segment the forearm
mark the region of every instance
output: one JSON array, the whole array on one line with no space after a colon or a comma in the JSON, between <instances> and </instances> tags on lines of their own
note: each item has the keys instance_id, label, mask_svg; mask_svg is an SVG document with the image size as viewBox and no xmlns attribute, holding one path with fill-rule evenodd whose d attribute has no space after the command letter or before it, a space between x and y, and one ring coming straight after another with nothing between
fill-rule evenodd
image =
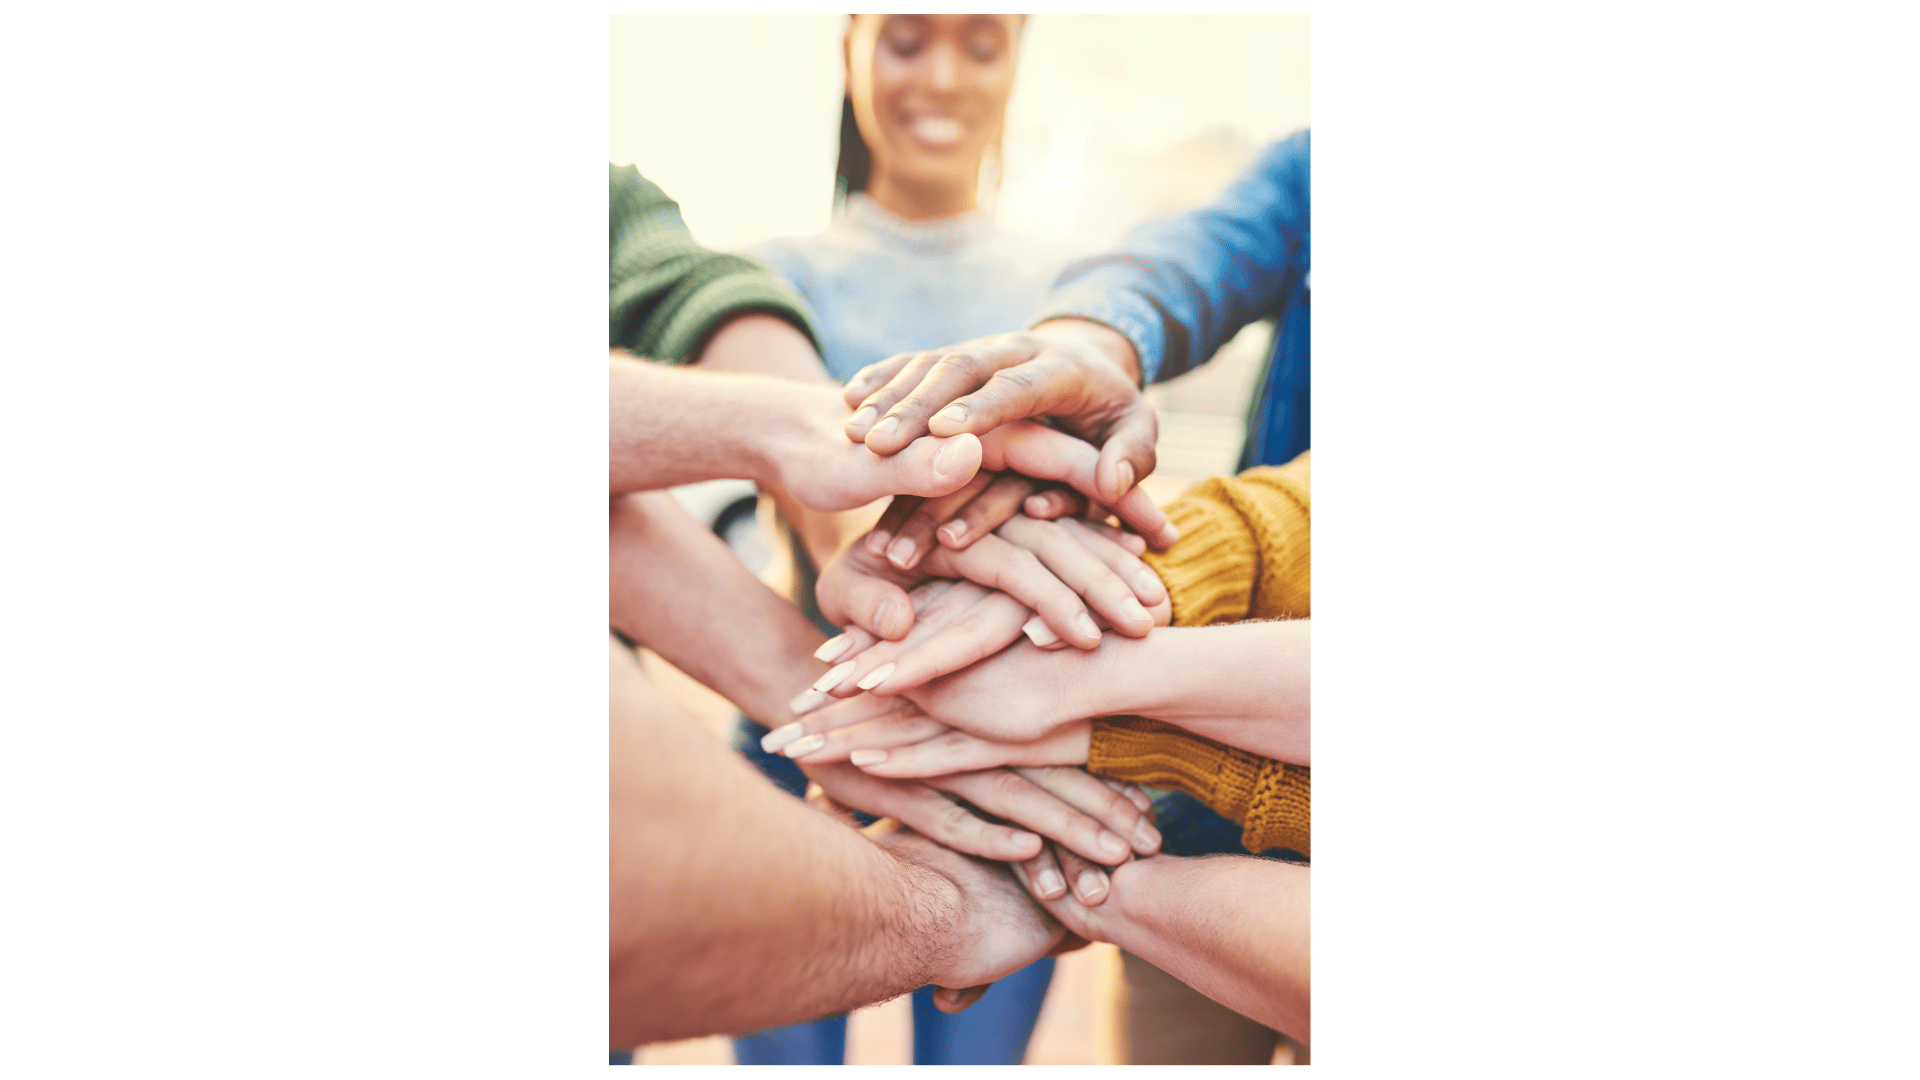
<instances>
[{"instance_id":1,"label":"forearm","mask_svg":"<svg viewBox=\"0 0 1920 1080\"><path fill-rule=\"evenodd\" d=\"M795 425L794 395L819 392L838 398L829 389L805 390L787 381L762 376L687 370L646 362L617 352L610 356L610 494L641 491L718 478L750 479L765 484L777 482L772 445Z\"/></svg>"},{"instance_id":2,"label":"forearm","mask_svg":"<svg viewBox=\"0 0 1920 1080\"><path fill-rule=\"evenodd\" d=\"M774 728L793 720L787 705L797 687L803 687L820 673L822 665L811 656L824 638L798 611L753 576L711 531L690 516L664 491L614 498L610 514L610 623L698 681L726 697L755 720Z\"/></svg>"},{"instance_id":3,"label":"forearm","mask_svg":"<svg viewBox=\"0 0 1920 1080\"><path fill-rule=\"evenodd\" d=\"M1310 1044L1310 872L1303 867L1270 860L1233 856L1186 858L1158 856L1125 864L1113 872L1109 898L1101 909L1105 937L1121 948L1143 958L1225 1006Z\"/></svg>"},{"instance_id":4,"label":"forearm","mask_svg":"<svg viewBox=\"0 0 1920 1080\"><path fill-rule=\"evenodd\" d=\"M1284 620L1205 627L1163 627L1140 640L1110 634L1098 649L1084 657L1088 676L1077 680L1088 700L1076 710L1088 716L1133 715L1164 721L1241 750L1293 764L1310 766L1310 620Z\"/></svg>"},{"instance_id":5,"label":"forearm","mask_svg":"<svg viewBox=\"0 0 1920 1080\"><path fill-rule=\"evenodd\" d=\"M892 856L846 826L779 792L649 683L630 654L615 647L611 681L610 1044L614 1047L784 1025L884 1000L929 982L950 960L953 927L962 921L960 893L950 879Z\"/></svg>"}]
</instances>

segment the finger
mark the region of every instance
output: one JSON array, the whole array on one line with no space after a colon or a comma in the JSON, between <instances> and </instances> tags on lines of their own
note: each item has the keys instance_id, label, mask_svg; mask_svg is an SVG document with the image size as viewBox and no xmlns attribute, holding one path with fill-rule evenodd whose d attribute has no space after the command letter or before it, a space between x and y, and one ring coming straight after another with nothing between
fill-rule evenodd
<instances>
[{"instance_id":1,"label":"finger","mask_svg":"<svg viewBox=\"0 0 1920 1080\"><path fill-rule=\"evenodd\" d=\"M888 543L901 524L913 514L925 501L919 497L895 495L878 521L861 541L866 551L876 557L884 557Z\"/></svg>"},{"instance_id":2,"label":"finger","mask_svg":"<svg viewBox=\"0 0 1920 1080\"><path fill-rule=\"evenodd\" d=\"M861 561L860 553L849 550L832 560L821 574L815 587L816 601L823 616L834 624L860 630L874 637L890 640L905 638L914 623L914 602L903 588ZM842 655L851 655L851 650L844 650Z\"/></svg>"},{"instance_id":3,"label":"finger","mask_svg":"<svg viewBox=\"0 0 1920 1080\"><path fill-rule=\"evenodd\" d=\"M1083 599L1086 605L1123 633L1142 638L1154 628L1152 618L1136 593L1136 584L1124 580L1092 544L1105 542L1087 532L1076 532L1068 522L1038 521L1019 515L1000 528L998 535L1034 553L1051 573ZM1145 572L1145 566L1113 545L1107 545L1112 555L1136 565L1132 568Z\"/></svg>"},{"instance_id":4,"label":"finger","mask_svg":"<svg viewBox=\"0 0 1920 1080\"><path fill-rule=\"evenodd\" d=\"M1078 539L1083 546L1097 557L1118 577L1129 584L1134 595L1141 604L1150 607L1168 600L1169 594L1160 577L1131 550L1111 538L1115 535L1127 536L1143 544L1138 537L1079 519L1065 517L1057 523Z\"/></svg>"},{"instance_id":5,"label":"finger","mask_svg":"<svg viewBox=\"0 0 1920 1080\"><path fill-rule=\"evenodd\" d=\"M976 437L964 434L945 439L926 437L917 438L890 457L873 458L869 450L869 461L864 463L873 474L858 499L845 507L818 507L814 509L852 509L884 495L900 493L931 497L946 495L964 486L978 471L983 456Z\"/></svg>"},{"instance_id":6,"label":"finger","mask_svg":"<svg viewBox=\"0 0 1920 1080\"><path fill-rule=\"evenodd\" d=\"M820 782L833 799L876 816L888 817L956 851L1002 862L1022 861L1033 857L1041 846L1041 839L1033 833L984 820L927 785L916 781L895 782L867 776L848 764L809 766L806 773Z\"/></svg>"},{"instance_id":7,"label":"finger","mask_svg":"<svg viewBox=\"0 0 1920 1080\"><path fill-rule=\"evenodd\" d=\"M1128 839L1134 852L1143 857L1157 854L1163 842L1160 833L1144 816L1137 805L1082 769L1075 767L1021 767L1014 771L1097 821L1114 834Z\"/></svg>"},{"instance_id":8,"label":"finger","mask_svg":"<svg viewBox=\"0 0 1920 1080\"><path fill-rule=\"evenodd\" d=\"M1005 593L1040 615L1047 627L1060 637L1080 648L1090 649L1098 645L1101 635L1078 594L1050 570L1036 554L997 535L986 536L962 552L943 551L941 563L973 581Z\"/></svg>"},{"instance_id":9,"label":"finger","mask_svg":"<svg viewBox=\"0 0 1920 1080\"><path fill-rule=\"evenodd\" d=\"M982 492L962 505L938 531L939 542L948 548L962 550L975 540L992 532L1020 512L1023 500L1034 490L1035 481L1017 474L999 474Z\"/></svg>"},{"instance_id":10,"label":"finger","mask_svg":"<svg viewBox=\"0 0 1920 1080\"><path fill-rule=\"evenodd\" d=\"M1108 777L1101 777L1102 781L1114 790L1124 796L1145 814L1151 816L1152 808L1151 799L1138 787L1129 783Z\"/></svg>"},{"instance_id":11,"label":"finger","mask_svg":"<svg viewBox=\"0 0 1920 1080\"><path fill-rule=\"evenodd\" d=\"M1031 894L1041 901L1054 901L1064 896L1068 890L1066 879L1061 873L1051 845L1043 844L1040 854L1027 862L1014 864L1016 875Z\"/></svg>"},{"instance_id":12,"label":"finger","mask_svg":"<svg viewBox=\"0 0 1920 1080\"><path fill-rule=\"evenodd\" d=\"M800 751L787 755L806 764L849 761L858 767L884 762L892 749L920 743L954 730L916 709L904 709L875 719L829 731L794 744ZM897 698L880 700L905 701Z\"/></svg>"},{"instance_id":13,"label":"finger","mask_svg":"<svg viewBox=\"0 0 1920 1080\"><path fill-rule=\"evenodd\" d=\"M1027 515L1038 520L1049 520L1068 515L1079 515L1087 509L1088 503L1085 497L1069 489L1063 488L1050 488L1028 497L1024 502L1022 508Z\"/></svg>"},{"instance_id":14,"label":"finger","mask_svg":"<svg viewBox=\"0 0 1920 1080\"><path fill-rule=\"evenodd\" d=\"M1157 414L1142 397L1121 413L1105 430L1096 472L1103 482L1101 488L1103 501L1114 502L1140 481L1152 474L1157 464Z\"/></svg>"},{"instance_id":15,"label":"finger","mask_svg":"<svg viewBox=\"0 0 1920 1080\"><path fill-rule=\"evenodd\" d=\"M1032 613L1018 600L1002 592L986 592L963 611L931 613L920 620L921 633L911 634L901 642L880 645L860 656L855 683L874 695L885 696L908 692L935 678L958 671L992 655L1018 640Z\"/></svg>"},{"instance_id":16,"label":"finger","mask_svg":"<svg viewBox=\"0 0 1920 1080\"><path fill-rule=\"evenodd\" d=\"M1021 355L1021 351L970 344L942 352L917 383L891 405L882 409L883 414L867 436L867 445L878 453L892 453L892 448L930 433L927 423L936 411L943 411L958 398L974 391L1005 374L1001 368ZM890 391L905 382L897 377L886 389ZM986 430L971 424L961 424L959 429ZM1029 364L1019 363L1017 370L1024 370ZM1015 375L1016 383L1025 377Z\"/></svg>"},{"instance_id":17,"label":"finger","mask_svg":"<svg viewBox=\"0 0 1920 1080\"><path fill-rule=\"evenodd\" d=\"M902 570L913 569L933 546L935 530L969 505L999 481L996 473L981 471L959 490L936 499L924 500L893 527L894 536L884 551L890 563Z\"/></svg>"},{"instance_id":18,"label":"finger","mask_svg":"<svg viewBox=\"0 0 1920 1080\"><path fill-rule=\"evenodd\" d=\"M1143 554L1147 549L1146 541L1138 534L1117 528L1104 522L1076 515L1072 520L1081 527L1093 530L1137 557Z\"/></svg>"},{"instance_id":19,"label":"finger","mask_svg":"<svg viewBox=\"0 0 1920 1080\"><path fill-rule=\"evenodd\" d=\"M1081 858L1073 851L1064 846L1055 845L1056 854L1060 863L1061 872L1070 885L1075 900L1087 907L1096 907L1103 903L1109 894L1109 879L1103 868Z\"/></svg>"},{"instance_id":20,"label":"finger","mask_svg":"<svg viewBox=\"0 0 1920 1080\"><path fill-rule=\"evenodd\" d=\"M815 659L831 664L864 651L882 639L858 626L850 626L840 634L824 642L813 654Z\"/></svg>"},{"instance_id":21,"label":"finger","mask_svg":"<svg viewBox=\"0 0 1920 1080\"><path fill-rule=\"evenodd\" d=\"M1065 353L1048 348L1017 365L976 364L972 370L978 377L971 385L948 395L939 408L938 427L949 434L967 430L981 435L1001 425L1029 417L1069 411L1064 407L1073 399L1084 397L1086 372ZM1116 389L1138 398L1137 388Z\"/></svg>"},{"instance_id":22,"label":"finger","mask_svg":"<svg viewBox=\"0 0 1920 1080\"><path fill-rule=\"evenodd\" d=\"M919 352L897 356L884 363L887 369L864 385L867 389L847 421L846 430L849 437L863 442L883 413L920 383L938 357L937 352ZM907 440L901 440L899 445L904 446Z\"/></svg>"},{"instance_id":23,"label":"finger","mask_svg":"<svg viewBox=\"0 0 1920 1080\"><path fill-rule=\"evenodd\" d=\"M794 710L799 719L768 732L761 740L761 748L768 753L781 753L791 758L804 756L825 745L824 736L829 733L890 716L920 712L917 708L903 707L899 698L878 698L863 695L843 700L827 698L828 704L804 711ZM928 738L939 733L930 731Z\"/></svg>"},{"instance_id":24,"label":"finger","mask_svg":"<svg viewBox=\"0 0 1920 1080\"><path fill-rule=\"evenodd\" d=\"M856 372L843 388L843 399L849 408L856 408L872 391L892 379L895 374L918 354L910 352L897 354L884 360L867 365Z\"/></svg>"},{"instance_id":25,"label":"finger","mask_svg":"<svg viewBox=\"0 0 1920 1080\"><path fill-rule=\"evenodd\" d=\"M989 983L980 986L958 990L942 987L936 988L933 998L934 1006L944 1013L951 1014L961 1012L985 995L993 984Z\"/></svg>"},{"instance_id":26,"label":"finger","mask_svg":"<svg viewBox=\"0 0 1920 1080\"><path fill-rule=\"evenodd\" d=\"M1040 766L1055 765L1078 766L1087 760L1091 726L1088 721L1077 721L1058 728L1041 739L1026 743L1002 743L952 729L931 733L927 738L883 748L875 746L856 765L870 774L894 779L935 777L954 773L979 771L1003 765Z\"/></svg>"},{"instance_id":27,"label":"finger","mask_svg":"<svg viewBox=\"0 0 1920 1080\"><path fill-rule=\"evenodd\" d=\"M940 592L915 590L921 596L932 596L931 602L919 603L913 630L899 642L882 642L857 655L851 655L830 673L832 685L815 684L814 688L840 698L871 690L886 696L980 659L1013 640L1017 633L1010 633L988 652L976 651L938 673L924 674L929 661L951 653L957 648L982 636L973 623L965 623L966 615L976 606L996 595L974 582L948 582ZM933 651L909 667L907 679L896 683L897 659L931 646ZM989 628L1005 620L1006 616L989 621ZM997 603L1017 607L1017 602L1007 599Z\"/></svg>"},{"instance_id":28,"label":"finger","mask_svg":"<svg viewBox=\"0 0 1920 1080\"><path fill-rule=\"evenodd\" d=\"M1020 422L997 427L983 437L983 464L991 469L1010 469L1037 479L1064 481L1082 494L1107 505L1153 545L1163 548L1177 540L1179 534L1156 504L1137 485L1116 501L1103 499L1095 483L1095 471L1100 452L1083 440L1036 423Z\"/></svg>"},{"instance_id":29,"label":"finger","mask_svg":"<svg viewBox=\"0 0 1920 1080\"><path fill-rule=\"evenodd\" d=\"M1118 865L1131 857L1130 845L1120 836L1103 827L1101 823L1014 770L1002 768L928 778L922 782L929 787L959 795L983 811L1048 838L1087 859Z\"/></svg>"}]
</instances>

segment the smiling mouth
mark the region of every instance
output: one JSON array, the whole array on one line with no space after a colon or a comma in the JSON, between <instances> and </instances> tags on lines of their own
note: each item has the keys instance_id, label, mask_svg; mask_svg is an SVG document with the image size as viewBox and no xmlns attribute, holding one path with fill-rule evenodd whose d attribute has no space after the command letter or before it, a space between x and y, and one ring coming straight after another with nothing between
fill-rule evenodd
<instances>
[{"instance_id":1,"label":"smiling mouth","mask_svg":"<svg viewBox=\"0 0 1920 1080\"><path fill-rule=\"evenodd\" d=\"M943 148L957 145L964 136L964 126L956 119L950 116L922 115L910 119L907 128L917 139L930 146Z\"/></svg>"}]
</instances>

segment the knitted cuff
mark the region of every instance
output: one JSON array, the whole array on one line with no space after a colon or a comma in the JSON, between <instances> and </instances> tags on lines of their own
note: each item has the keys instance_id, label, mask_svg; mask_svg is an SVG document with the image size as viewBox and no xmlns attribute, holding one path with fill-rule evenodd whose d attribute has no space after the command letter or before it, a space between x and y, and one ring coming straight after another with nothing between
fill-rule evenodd
<instances>
[{"instance_id":1,"label":"knitted cuff","mask_svg":"<svg viewBox=\"0 0 1920 1080\"><path fill-rule=\"evenodd\" d=\"M1277 847L1289 848L1310 857L1310 768L1266 760L1256 780L1243 830L1243 845L1250 851L1257 852Z\"/></svg>"},{"instance_id":2,"label":"knitted cuff","mask_svg":"<svg viewBox=\"0 0 1920 1080\"><path fill-rule=\"evenodd\" d=\"M1111 717L1094 720L1087 767L1090 772L1128 781L1184 791L1236 823L1245 822L1255 791L1255 786L1266 759L1224 745L1162 722L1138 717Z\"/></svg>"},{"instance_id":3,"label":"knitted cuff","mask_svg":"<svg viewBox=\"0 0 1920 1080\"><path fill-rule=\"evenodd\" d=\"M1166 508L1169 518L1181 532L1181 540L1166 552L1148 551L1141 558L1161 577L1172 599L1174 626L1195 626L1244 619L1252 606L1254 586L1260 563L1256 539L1244 518L1225 496L1225 487L1218 478L1202 482Z\"/></svg>"}]
</instances>

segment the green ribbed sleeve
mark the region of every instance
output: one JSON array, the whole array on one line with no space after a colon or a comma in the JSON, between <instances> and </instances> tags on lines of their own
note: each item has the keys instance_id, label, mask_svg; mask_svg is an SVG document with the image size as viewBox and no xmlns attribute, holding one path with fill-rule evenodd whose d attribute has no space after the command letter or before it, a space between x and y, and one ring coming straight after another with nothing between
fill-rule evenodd
<instances>
[{"instance_id":1,"label":"green ribbed sleeve","mask_svg":"<svg viewBox=\"0 0 1920 1080\"><path fill-rule=\"evenodd\" d=\"M623 348L654 361L679 364L692 362L713 332L726 320L748 310L761 310L787 319L819 345L805 302L770 268L743 256L712 251L694 243L675 202L658 187L639 175L634 165L610 166L610 348Z\"/></svg>"}]
</instances>

